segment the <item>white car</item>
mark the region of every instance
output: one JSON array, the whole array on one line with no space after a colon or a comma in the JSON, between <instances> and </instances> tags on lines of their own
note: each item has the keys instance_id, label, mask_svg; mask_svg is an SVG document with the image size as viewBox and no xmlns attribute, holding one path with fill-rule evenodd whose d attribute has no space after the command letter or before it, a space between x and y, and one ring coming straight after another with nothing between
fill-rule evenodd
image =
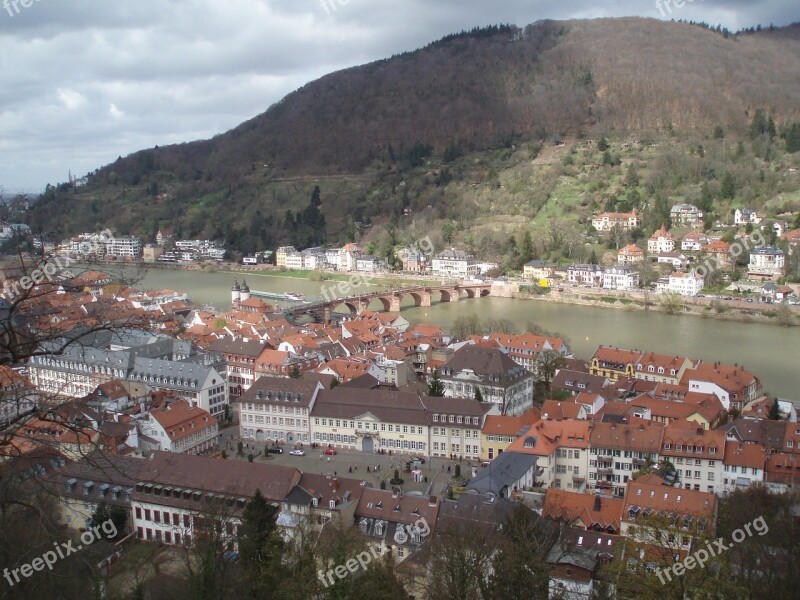
<instances>
[{"instance_id":1,"label":"white car","mask_svg":"<svg viewBox=\"0 0 800 600\"><path fill-rule=\"evenodd\" d=\"M299 456L304 456L305 454L306 453L302 450L300 449L296 449L289 452L290 455Z\"/></svg>"}]
</instances>

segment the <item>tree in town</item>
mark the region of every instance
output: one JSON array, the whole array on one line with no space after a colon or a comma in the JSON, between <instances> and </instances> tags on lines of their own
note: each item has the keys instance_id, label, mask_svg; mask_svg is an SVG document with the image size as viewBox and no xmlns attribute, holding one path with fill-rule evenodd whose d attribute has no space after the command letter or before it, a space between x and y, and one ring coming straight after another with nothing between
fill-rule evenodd
<instances>
[{"instance_id":1,"label":"tree in town","mask_svg":"<svg viewBox=\"0 0 800 600\"><path fill-rule=\"evenodd\" d=\"M424 579L425 597L431 600L480 600L492 598L490 584L493 568L493 561L501 536L496 518L491 505L481 503L469 519L445 518L437 522L436 535L432 540L427 552L427 575Z\"/></svg>"},{"instance_id":2,"label":"tree in town","mask_svg":"<svg viewBox=\"0 0 800 600\"><path fill-rule=\"evenodd\" d=\"M484 329L480 319L476 314L473 313L466 316L461 316L456 319L453 325L452 330L453 335L458 339L464 340L473 335L478 335L482 334Z\"/></svg>"},{"instance_id":3,"label":"tree in town","mask_svg":"<svg viewBox=\"0 0 800 600\"><path fill-rule=\"evenodd\" d=\"M433 397L444 397L444 386L443 382L439 379L439 373L438 369L435 369L432 374L428 382L427 395Z\"/></svg>"},{"instance_id":4,"label":"tree in town","mask_svg":"<svg viewBox=\"0 0 800 600\"><path fill-rule=\"evenodd\" d=\"M491 598L517 600L548 597L549 573L547 559L548 553L556 540L557 530L551 521L540 517L523 504L515 504L510 518L503 528L499 539L498 550L492 562L493 570L488 586Z\"/></svg>"},{"instance_id":5,"label":"tree in town","mask_svg":"<svg viewBox=\"0 0 800 600\"><path fill-rule=\"evenodd\" d=\"M779 407L778 399L776 398L771 404L768 416L769 420L780 420L781 416L780 412Z\"/></svg>"},{"instance_id":6,"label":"tree in town","mask_svg":"<svg viewBox=\"0 0 800 600\"><path fill-rule=\"evenodd\" d=\"M238 529L239 561L242 579L246 584L247 594L256 597L266 596L279 587L283 578L283 567L284 543L276 524L277 509L268 502L258 488L251 499L246 503Z\"/></svg>"},{"instance_id":7,"label":"tree in town","mask_svg":"<svg viewBox=\"0 0 800 600\"><path fill-rule=\"evenodd\" d=\"M535 392L536 396L542 400L547 399L551 391L551 387L552 381L557 371L563 367L565 363L564 357L550 349L543 350L537 355L532 369L536 378L536 388Z\"/></svg>"},{"instance_id":8,"label":"tree in town","mask_svg":"<svg viewBox=\"0 0 800 600\"><path fill-rule=\"evenodd\" d=\"M687 597L707 597L728 598L741 597L742 588L733 581L731 567L725 555L710 557L705 567L685 570L680 577L671 570L687 555L683 543L687 536L692 538L691 548L713 547L711 532L701 527L698 520L694 520L684 528L680 522L676 524L671 516L654 513L648 517L640 516L641 521L636 528L637 535L622 537L616 546L613 560L600 569L600 577L613 585L617 589L619 597L652 600L682 600ZM712 520L703 520L707 526Z\"/></svg>"},{"instance_id":9,"label":"tree in town","mask_svg":"<svg viewBox=\"0 0 800 600\"><path fill-rule=\"evenodd\" d=\"M519 329L515 323L509 319L501 318L497 319L491 318L485 321L485 325L481 328L488 333L501 333L511 335L515 335L519 333Z\"/></svg>"},{"instance_id":10,"label":"tree in town","mask_svg":"<svg viewBox=\"0 0 800 600\"><path fill-rule=\"evenodd\" d=\"M100 502L92 516L92 521L94 525L99 526L103 523L110 521L114 524L118 538L124 532L127 521L127 512L123 507L115 505L111 506L104 502Z\"/></svg>"}]
</instances>

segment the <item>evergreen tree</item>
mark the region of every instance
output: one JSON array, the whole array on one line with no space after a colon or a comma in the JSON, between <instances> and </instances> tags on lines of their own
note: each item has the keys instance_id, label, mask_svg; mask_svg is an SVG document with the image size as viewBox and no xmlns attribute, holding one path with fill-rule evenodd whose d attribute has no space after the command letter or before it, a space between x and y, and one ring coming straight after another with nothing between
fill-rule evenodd
<instances>
[{"instance_id":1,"label":"evergreen tree","mask_svg":"<svg viewBox=\"0 0 800 600\"><path fill-rule=\"evenodd\" d=\"M631 163L628 168L626 175L625 182L628 187L633 188L637 187L640 181L638 173L633 163Z\"/></svg>"},{"instance_id":2,"label":"evergreen tree","mask_svg":"<svg viewBox=\"0 0 800 600\"><path fill-rule=\"evenodd\" d=\"M723 198L730 199L734 199L736 191L735 188L735 182L733 177L731 173L726 171L721 181L720 193Z\"/></svg>"},{"instance_id":3,"label":"evergreen tree","mask_svg":"<svg viewBox=\"0 0 800 600\"><path fill-rule=\"evenodd\" d=\"M253 497L245 506L242 517L242 521L238 528L238 535L240 562L245 588L252 597L269 597L279 586L283 578L282 558L285 550L283 541L276 524L277 509L271 505L257 488Z\"/></svg>"},{"instance_id":4,"label":"evergreen tree","mask_svg":"<svg viewBox=\"0 0 800 600\"><path fill-rule=\"evenodd\" d=\"M518 268L522 268L522 266L533 258L534 251L532 239L530 231L526 229L522 237L521 242L517 245L519 249L519 264Z\"/></svg>"},{"instance_id":5,"label":"evergreen tree","mask_svg":"<svg viewBox=\"0 0 800 600\"><path fill-rule=\"evenodd\" d=\"M444 386L443 382L439 379L439 372L437 368L433 373L430 379L428 384L427 395L433 397L444 397Z\"/></svg>"},{"instance_id":6,"label":"evergreen tree","mask_svg":"<svg viewBox=\"0 0 800 600\"><path fill-rule=\"evenodd\" d=\"M792 153L800 151L800 123L794 123L784 132L784 136L786 144L786 151Z\"/></svg>"},{"instance_id":7,"label":"evergreen tree","mask_svg":"<svg viewBox=\"0 0 800 600\"><path fill-rule=\"evenodd\" d=\"M755 114L751 122L750 132L751 138L754 139L767 132L768 128L768 122L765 114L762 109L757 109Z\"/></svg>"},{"instance_id":8,"label":"evergreen tree","mask_svg":"<svg viewBox=\"0 0 800 600\"><path fill-rule=\"evenodd\" d=\"M483 396L481 391L479 387L477 385L475 388L475 392L474 397L477 401L482 402L483 400Z\"/></svg>"},{"instance_id":9,"label":"evergreen tree","mask_svg":"<svg viewBox=\"0 0 800 600\"><path fill-rule=\"evenodd\" d=\"M768 416L769 420L780 420L780 413L777 399L775 399L770 408Z\"/></svg>"},{"instance_id":10,"label":"evergreen tree","mask_svg":"<svg viewBox=\"0 0 800 600\"><path fill-rule=\"evenodd\" d=\"M127 513L124 508L117 506L109 506L105 503L101 501L92 517L92 521L95 526L100 526L107 521L111 521L114 525L117 532L117 538L124 532L127 521Z\"/></svg>"}]
</instances>

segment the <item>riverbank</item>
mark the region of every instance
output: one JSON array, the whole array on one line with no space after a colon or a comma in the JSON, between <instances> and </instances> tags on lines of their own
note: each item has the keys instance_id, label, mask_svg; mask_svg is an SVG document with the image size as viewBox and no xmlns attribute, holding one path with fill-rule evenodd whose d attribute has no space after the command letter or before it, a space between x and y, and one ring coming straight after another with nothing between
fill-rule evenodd
<instances>
[{"instance_id":1,"label":"riverbank","mask_svg":"<svg viewBox=\"0 0 800 600\"><path fill-rule=\"evenodd\" d=\"M542 294L530 293L521 291L514 295L515 299L540 301L628 311L655 312L672 315L686 315L735 322L773 324L789 327L800 326L800 307L781 304L748 303L743 301L690 297L670 296L641 291L616 292L609 290L574 287L564 287L560 290L554 289Z\"/></svg>"},{"instance_id":2,"label":"riverbank","mask_svg":"<svg viewBox=\"0 0 800 600\"><path fill-rule=\"evenodd\" d=\"M781 304L748 303L744 301L668 296L640 290L621 292L612 290L566 286L538 294L521 291L514 294L514 298L524 300L534 300L572 305L632 311L657 312L672 315L686 315L732 322L772 324L786 326L800 326L800 307ZM233 276L254 276L319 283L327 281L336 282L349 282L354 274L312 270L286 270L270 265L247 266L236 263L222 263L214 265L193 263L180 265L159 263L102 261L109 265L166 270L178 270L208 273L229 273ZM367 273L357 275L362 282L367 278L374 281L370 285L379 289L395 289L401 287L421 285L437 285L441 283L428 277L403 274Z\"/></svg>"}]
</instances>

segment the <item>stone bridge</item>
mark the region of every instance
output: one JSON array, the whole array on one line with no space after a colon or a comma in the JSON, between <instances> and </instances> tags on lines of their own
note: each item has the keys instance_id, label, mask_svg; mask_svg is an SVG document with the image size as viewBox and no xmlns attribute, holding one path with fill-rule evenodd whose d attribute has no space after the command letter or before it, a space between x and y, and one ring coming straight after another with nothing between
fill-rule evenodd
<instances>
[{"instance_id":1,"label":"stone bridge","mask_svg":"<svg viewBox=\"0 0 800 600\"><path fill-rule=\"evenodd\" d=\"M305 314L309 314L327 323L331 321L331 314L344 305L353 316L362 314L375 299L379 300L384 311L391 312L400 312L403 300L410 296L413 300L415 307L430 307L433 302L454 302L462 299L486 297L492 295L492 284L457 284L451 285L410 287L394 290L389 290L335 299L330 301L313 303L291 309L286 312L295 317Z\"/></svg>"}]
</instances>

